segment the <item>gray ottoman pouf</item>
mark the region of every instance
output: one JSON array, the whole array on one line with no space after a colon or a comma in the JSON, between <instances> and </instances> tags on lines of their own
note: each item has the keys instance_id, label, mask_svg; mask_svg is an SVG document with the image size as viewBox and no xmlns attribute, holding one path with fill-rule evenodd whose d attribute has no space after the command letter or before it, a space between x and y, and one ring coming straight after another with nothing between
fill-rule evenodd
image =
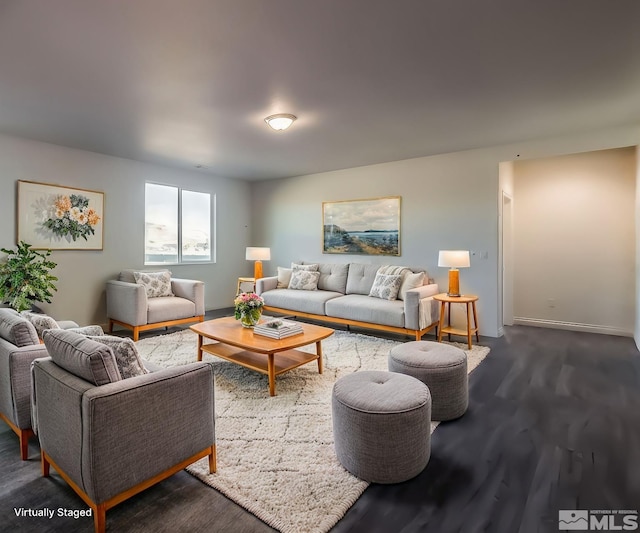
<instances>
[{"instance_id":1,"label":"gray ottoman pouf","mask_svg":"<svg viewBox=\"0 0 640 533\"><path fill-rule=\"evenodd\" d=\"M426 467L430 456L431 397L428 388L421 382L409 376L382 371L359 371L341 378L334 384L332 400L333 429L336 455L343 467L359 478L373 483L398 483L413 478Z\"/></svg>"},{"instance_id":2,"label":"gray ottoman pouf","mask_svg":"<svg viewBox=\"0 0 640 533\"><path fill-rule=\"evenodd\" d=\"M412 341L394 347L390 352L388 360L389 371L410 375L418 379L427 385L430 391L432 399L432 420L443 421L454 419L461 416L466 412L468 405L468 381L466 352L453 346L431 341Z\"/></svg>"}]
</instances>

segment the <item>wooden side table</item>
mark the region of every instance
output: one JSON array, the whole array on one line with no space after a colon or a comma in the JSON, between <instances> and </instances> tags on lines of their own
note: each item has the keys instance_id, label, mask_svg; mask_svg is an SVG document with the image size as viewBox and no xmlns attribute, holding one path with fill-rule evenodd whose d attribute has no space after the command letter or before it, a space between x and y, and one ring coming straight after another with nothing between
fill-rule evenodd
<instances>
[{"instance_id":1,"label":"wooden side table","mask_svg":"<svg viewBox=\"0 0 640 533\"><path fill-rule=\"evenodd\" d=\"M445 293L433 296L434 300L441 302L439 327L438 336L438 342L441 342L443 333L447 333L449 341L451 340L451 335L466 336L469 349L472 350L472 334L475 333L476 339L479 343L478 324L476 306L476 301L480 298L475 295L462 295L457 297L449 296ZM451 326L451 304L455 303L466 304L466 318L467 326L466 330L455 328ZM444 325L447 304L448 304L447 325ZM473 314L473 327L471 327L471 311Z\"/></svg>"},{"instance_id":2,"label":"wooden side table","mask_svg":"<svg viewBox=\"0 0 640 533\"><path fill-rule=\"evenodd\" d=\"M238 277L236 296L240 294L241 292L241 287L242 283L252 283L253 289L251 290L255 291L256 285L256 279L253 277Z\"/></svg>"}]
</instances>

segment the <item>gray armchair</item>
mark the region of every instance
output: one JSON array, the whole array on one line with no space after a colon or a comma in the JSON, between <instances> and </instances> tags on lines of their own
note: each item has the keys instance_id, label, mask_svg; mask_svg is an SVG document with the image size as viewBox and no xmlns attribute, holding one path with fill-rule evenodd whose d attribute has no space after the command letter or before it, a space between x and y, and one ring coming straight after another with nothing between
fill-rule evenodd
<instances>
[{"instance_id":1,"label":"gray armchair","mask_svg":"<svg viewBox=\"0 0 640 533\"><path fill-rule=\"evenodd\" d=\"M15 310L7 308L0 308L0 416L19 437L21 458L25 461L28 457L28 439L33 435L30 410L30 367L33 360L48 356L45 345L40 344L35 327L26 319L18 314Z\"/></svg>"},{"instance_id":2,"label":"gray armchair","mask_svg":"<svg viewBox=\"0 0 640 533\"><path fill-rule=\"evenodd\" d=\"M111 280L107 282L106 290L108 326L108 331L111 332L114 324L133 330L133 340L137 341L139 337L139 332L147 330L204 320L204 285L202 281L183 279L171 278L171 290L174 296L170 297L148 297L144 286L136 283L133 270L125 270L120 273L118 280Z\"/></svg>"},{"instance_id":3,"label":"gray armchair","mask_svg":"<svg viewBox=\"0 0 640 533\"><path fill-rule=\"evenodd\" d=\"M208 457L210 472L215 472L214 374L211 363L201 362L159 370L121 380L113 351L107 346L77 334L50 329L43 334L50 357L35 360L33 364L33 388L32 407L36 431L40 441L43 476L48 477L51 465L93 511L95 532L105 532L106 511L119 503L177 472L201 458Z\"/></svg>"},{"instance_id":4,"label":"gray armchair","mask_svg":"<svg viewBox=\"0 0 640 533\"><path fill-rule=\"evenodd\" d=\"M48 356L46 348L39 340L39 335L44 327L70 329L88 334L99 335L103 330L98 326L88 326L80 329L77 323L70 321L57 322L47 315L23 312L21 315L11 308L0 308L0 417L19 437L21 460L28 460L28 440L33 435L30 408L30 367L33 360Z\"/></svg>"}]
</instances>

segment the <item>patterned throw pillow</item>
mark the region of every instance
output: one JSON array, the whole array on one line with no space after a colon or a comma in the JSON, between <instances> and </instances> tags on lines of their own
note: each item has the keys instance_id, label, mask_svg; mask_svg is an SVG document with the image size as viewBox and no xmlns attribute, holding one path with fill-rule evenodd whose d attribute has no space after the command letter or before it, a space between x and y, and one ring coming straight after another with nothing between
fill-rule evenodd
<instances>
[{"instance_id":1,"label":"patterned throw pillow","mask_svg":"<svg viewBox=\"0 0 640 533\"><path fill-rule=\"evenodd\" d=\"M320 276L320 272L316 272L307 270L300 270L294 269L292 273L290 282L288 287L289 289L304 290L317 290L317 286Z\"/></svg>"},{"instance_id":2,"label":"patterned throw pillow","mask_svg":"<svg viewBox=\"0 0 640 533\"><path fill-rule=\"evenodd\" d=\"M319 269L319 265L317 264L308 264L304 265L302 264L292 263L290 267L294 270L316 271L320 270Z\"/></svg>"},{"instance_id":3,"label":"patterned throw pillow","mask_svg":"<svg viewBox=\"0 0 640 533\"><path fill-rule=\"evenodd\" d=\"M369 296L387 300L396 300L402 281L402 275L395 275L377 274L369 294Z\"/></svg>"},{"instance_id":4,"label":"patterned throw pillow","mask_svg":"<svg viewBox=\"0 0 640 533\"><path fill-rule=\"evenodd\" d=\"M42 339L42 334L44 330L49 329L61 329L56 321L51 317L45 314L30 312L32 311L22 311L21 315L32 323L35 328L39 338Z\"/></svg>"},{"instance_id":5,"label":"patterned throw pillow","mask_svg":"<svg viewBox=\"0 0 640 533\"><path fill-rule=\"evenodd\" d=\"M159 272L134 272L134 277L137 284L143 285L148 298L163 297L167 297L174 296L171 289L171 273L167 271L163 271Z\"/></svg>"},{"instance_id":6,"label":"patterned throw pillow","mask_svg":"<svg viewBox=\"0 0 640 533\"><path fill-rule=\"evenodd\" d=\"M117 366L123 379L148 373L144 366L134 342L130 339L126 338L108 335L102 335L100 336L87 336L91 339L110 347L115 357Z\"/></svg>"},{"instance_id":7,"label":"patterned throw pillow","mask_svg":"<svg viewBox=\"0 0 640 533\"><path fill-rule=\"evenodd\" d=\"M89 325L81 327L73 328L68 328L67 331L71 331L77 333L87 336L101 336L105 334L101 326L97 325Z\"/></svg>"}]
</instances>

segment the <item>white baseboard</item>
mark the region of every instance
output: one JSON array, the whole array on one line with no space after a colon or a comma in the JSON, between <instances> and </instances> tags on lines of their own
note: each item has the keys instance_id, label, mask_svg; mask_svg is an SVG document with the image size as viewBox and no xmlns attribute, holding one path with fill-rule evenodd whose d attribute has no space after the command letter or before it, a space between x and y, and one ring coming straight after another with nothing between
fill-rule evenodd
<instances>
[{"instance_id":1,"label":"white baseboard","mask_svg":"<svg viewBox=\"0 0 640 533\"><path fill-rule=\"evenodd\" d=\"M593 333L612 335L630 337L634 337L634 332L623 328L608 326L556 321L552 320L518 317L514 317L514 324L519 325L550 328Z\"/></svg>"}]
</instances>

